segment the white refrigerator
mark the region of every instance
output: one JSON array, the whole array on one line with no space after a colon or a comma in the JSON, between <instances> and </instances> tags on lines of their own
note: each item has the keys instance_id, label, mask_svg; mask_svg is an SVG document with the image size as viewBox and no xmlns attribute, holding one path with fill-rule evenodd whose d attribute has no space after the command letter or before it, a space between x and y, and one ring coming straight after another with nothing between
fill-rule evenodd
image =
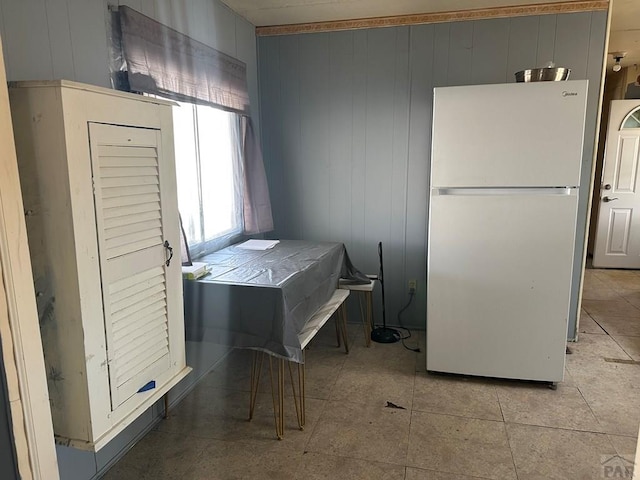
<instances>
[{"instance_id":1,"label":"white refrigerator","mask_svg":"<svg viewBox=\"0 0 640 480\"><path fill-rule=\"evenodd\" d=\"M430 183L427 284L427 370L479 376L542 381L555 383L563 380L578 205L579 190L588 81L566 81L435 88Z\"/></svg>"}]
</instances>

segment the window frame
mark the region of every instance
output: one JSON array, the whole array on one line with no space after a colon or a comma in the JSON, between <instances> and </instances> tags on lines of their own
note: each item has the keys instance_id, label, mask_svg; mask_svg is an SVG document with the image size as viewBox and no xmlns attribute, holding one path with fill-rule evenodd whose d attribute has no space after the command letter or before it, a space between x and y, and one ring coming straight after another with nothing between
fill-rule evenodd
<instances>
[{"instance_id":1,"label":"window frame","mask_svg":"<svg viewBox=\"0 0 640 480\"><path fill-rule=\"evenodd\" d=\"M183 108L188 105L191 109L193 141L197 183L198 211L200 231L199 235L202 241L193 243L190 242L185 230L185 241L188 246L190 259L195 260L203 256L225 247L239 240L244 234L244 224L243 207L244 195L242 178L243 174L241 126L241 117L239 113L216 107L195 102L183 101L167 98L176 104L173 108ZM203 199L202 157L200 139L202 134L201 125L198 113L198 108L210 108L229 115L230 132L236 131L235 139L230 137L230 144L232 157L228 160L232 163L234 185L233 190L235 219L233 227L210 239L206 239L205 231L206 214ZM177 148L177 142L175 156L176 173L178 178L180 158ZM180 211L182 220L189 217L184 211ZM180 198L180 190L179 181L177 181L178 200ZM174 124L173 133L175 138L178 135Z\"/></svg>"}]
</instances>

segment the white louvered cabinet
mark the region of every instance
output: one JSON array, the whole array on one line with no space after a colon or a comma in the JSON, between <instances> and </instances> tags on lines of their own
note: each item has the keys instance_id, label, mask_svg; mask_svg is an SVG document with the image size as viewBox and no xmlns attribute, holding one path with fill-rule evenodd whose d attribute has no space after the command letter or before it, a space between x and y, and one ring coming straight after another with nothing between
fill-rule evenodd
<instances>
[{"instance_id":1,"label":"white louvered cabinet","mask_svg":"<svg viewBox=\"0 0 640 480\"><path fill-rule=\"evenodd\" d=\"M171 108L169 102L66 81L47 82L18 82L11 85L10 96L27 227L56 441L89 450L99 450L164 395L191 371L185 364L185 351L179 233ZM176 258L169 261L172 247L176 246Z\"/></svg>"}]
</instances>

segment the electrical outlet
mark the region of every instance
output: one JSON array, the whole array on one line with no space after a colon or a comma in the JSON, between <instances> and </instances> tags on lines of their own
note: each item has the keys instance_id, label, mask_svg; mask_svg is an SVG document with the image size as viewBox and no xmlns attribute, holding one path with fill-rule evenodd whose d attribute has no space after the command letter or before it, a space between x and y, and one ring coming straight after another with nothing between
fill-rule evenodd
<instances>
[{"instance_id":1,"label":"electrical outlet","mask_svg":"<svg viewBox=\"0 0 640 480\"><path fill-rule=\"evenodd\" d=\"M408 281L409 292L415 292L417 288L417 281L414 279L412 279Z\"/></svg>"}]
</instances>

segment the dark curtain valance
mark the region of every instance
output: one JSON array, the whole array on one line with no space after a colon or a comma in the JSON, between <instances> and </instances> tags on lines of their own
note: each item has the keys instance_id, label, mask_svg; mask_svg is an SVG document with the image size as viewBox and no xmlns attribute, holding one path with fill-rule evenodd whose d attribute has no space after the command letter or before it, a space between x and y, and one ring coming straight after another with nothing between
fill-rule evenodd
<instances>
[{"instance_id":1,"label":"dark curtain valance","mask_svg":"<svg viewBox=\"0 0 640 480\"><path fill-rule=\"evenodd\" d=\"M119 43L121 56L115 77L117 88L126 90L160 95L181 100L189 100L199 103L207 104L244 114L249 114L249 101L245 63L216 50L146 16L126 6L120 6L115 13L114 26L118 27L115 32L114 45Z\"/></svg>"}]
</instances>

